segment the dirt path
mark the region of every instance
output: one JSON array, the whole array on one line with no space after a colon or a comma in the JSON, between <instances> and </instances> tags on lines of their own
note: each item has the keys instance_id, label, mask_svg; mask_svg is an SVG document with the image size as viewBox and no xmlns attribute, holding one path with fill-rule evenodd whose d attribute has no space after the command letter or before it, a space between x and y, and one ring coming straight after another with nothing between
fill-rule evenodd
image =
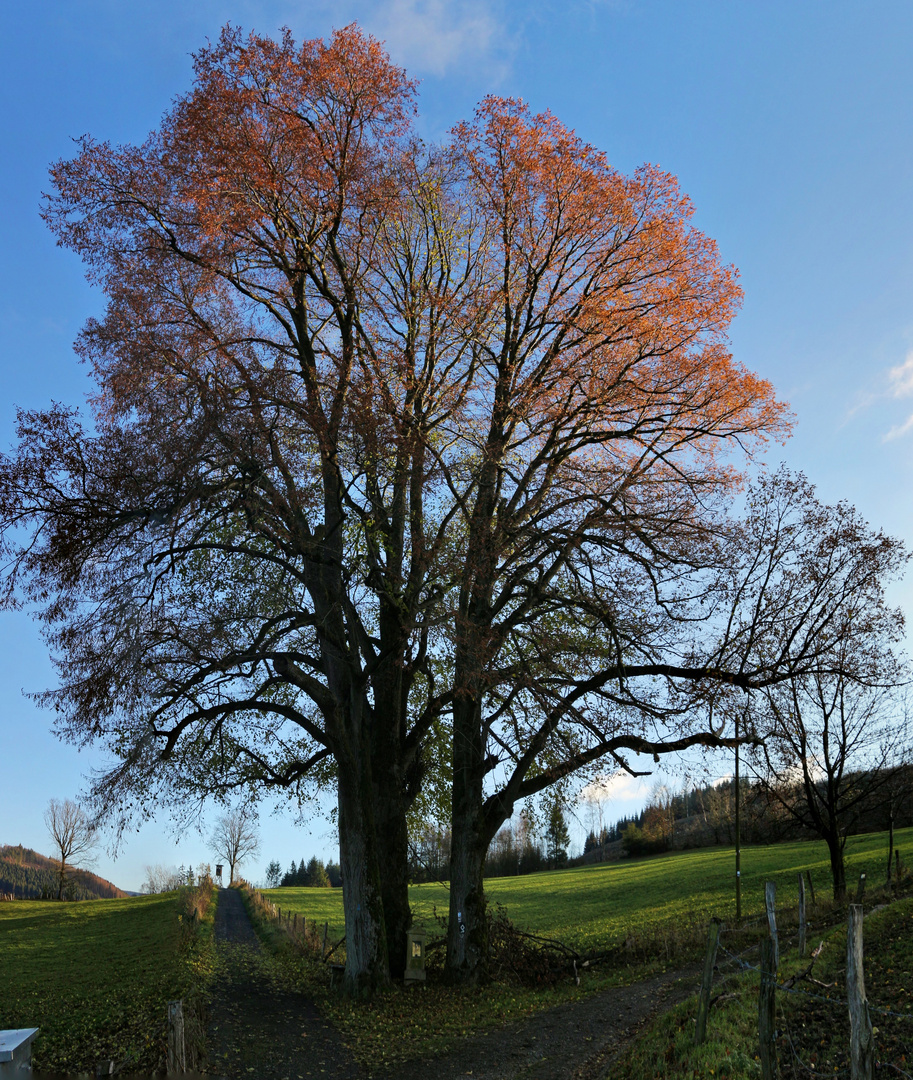
<instances>
[{"instance_id":1,"label":"dirt path","mask_svg":"<svg viewBox=\"0 0 913 1080\"><path fill-rule=\"evenodd\" d=\"M215 920L215 933L219 955L219 977L210 1005L210 1019L208 1027L209 1076L215 1078L243 1078L250 1080L293 1080L318 1076L324 1080L360 1080L365 1075L344 1045L338 1032L323 1020L315 1008L304 996L279 987L271 978L258 941L237 890L220 889Z\"/></svg>"},{"instance_id":2,"label":"dirt path","mask_svg":"<svg viewBox=\"0 0 913 1080\"><path fill-rule=\"evenodd\" d=\"M627 987L615 988L574 1003L563 1005L487 1034L467 1038L453 1051L435 1059L401 1063L387 1072L368 1073L354 1059L338 1032L322 1019L312 1003L300 995L281 988L270 978L261 949L237 890L220 890L214 928L219 950L220 976L211 1004L209 1031L209 1077L254 1080L297 1080L310 1077L337 1080L446 1080L472 1076L473 1080L600 1080L626 1045L649 1018L696 991L698 967L666 973Z\"/></svg>"},{"instance_id":3,"label":"dirt path","mask_svg":"<svg viewBox=\"0 0 913 1080\"><path fill-rule=\"evenodd\" d=\"M429 1061L418 1061L400 1065L386 1075L397 1080L451 1080L470 1076L475 1080L600 1080L621 1051L649 1018L693 993L697 989L699 969L695 966L678 972L669 972L630 986L611 989L581 1001L562 1005L491 1033L466 1039L454 1053Z\"/></svg>"}]
</instances>

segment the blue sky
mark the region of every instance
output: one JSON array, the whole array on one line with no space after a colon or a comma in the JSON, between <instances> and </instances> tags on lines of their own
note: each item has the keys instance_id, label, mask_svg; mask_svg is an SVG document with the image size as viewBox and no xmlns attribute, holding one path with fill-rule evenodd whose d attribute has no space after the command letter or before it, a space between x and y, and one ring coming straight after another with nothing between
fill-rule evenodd
<instances>
[{"instance_id":1,"label":"blue sky","mask_svg":"<svg viewBox=\"0 0 913 1080\"><path fill-rule=\"evenodd\" d=\"M768 458L805 471L826 500L848 499L874 524L913 543L913 508L910 498L913 432L913 6L906 0L764 0L573 0L528 4L447 0L313 3L200 0L193 4L128 0L36 1L6 6L0 56L0 205L3 219L0 248L0 443L10 444L16 404L29 407L82 400L88 385L70 347L83 321L101 308L75 257L56 248L37 214L49 162L72 153L71 138L86 133L115 142L140 141L190 80L190 54L227 21L268 34L288 24L297 38L318 37L353 20L385 41L394 59L420 80L421 132L439 139L487 93L524 97L535 110L549 109L627 172L646 160L675 173L696 204L695 223L718 242L724 260L738 266L746 296L732 331L733 352L745 365L770 379L798 416L795 434L785 448L773 447ZM76 797L84 776L101 758L59 743L49 732L51 719L22 695L54 681L43 644L26 614L0 615L0 840L49 850L41 816L50 797ZM124 888L139 888L145 863L194 863L211 856L203 839L190 832L175 840L165 822L131 836L116 863L102 853L96 868ZM268 860L333 853L331 828L321 819L296 825L287 813L262 819L263 855L249 870L257 878ZM608 820L629 811L637 795L625 788L626 798L604 808ZM894 600L910 610L913 584L897 587ZM712 773L726 774L731 766L723 759L708 763Z\"/></svg>"}]
</instances>

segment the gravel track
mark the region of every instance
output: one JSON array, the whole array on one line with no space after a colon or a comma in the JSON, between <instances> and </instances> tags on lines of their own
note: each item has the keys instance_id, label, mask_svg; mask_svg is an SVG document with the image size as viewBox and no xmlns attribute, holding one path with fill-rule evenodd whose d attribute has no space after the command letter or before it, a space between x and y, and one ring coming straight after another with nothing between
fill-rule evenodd
<instances>
[{"instance_id":1,"label":"gravel track","mask_svg":"<svg viewBox=\"0 0 913 1080\"><path fill-rule=\"evenodd\" d=\"M240 1076L250 1080L292 1080L317 1076L326 1080L359 1080L366 1075L344 1045L338 1032L321 1017L314 1005L303 996L275 985L264 963L261 948L237 889L220 889L215 918L215 935L219 957L219 976L210 1004L208 1031L209 1076L231 1080Z\"/></svg>"},{"instance_id":2,"label":"gravel track","mask_svg":"<svg viewBox=\"0 0 913 1080\"><path fill-rule=\"evenodd\" d=\"M577 1002L562 1005L492 1032L467 1038L456 1049L437 1058L401 1063L387 1071L369 1072L357 1063L338 1032L320 1016L314 1005L301 995L277 986L268 974L261 948L237 890L221 889L214 924L221 972L211 1001L208 1031L209 1077L227 1080L296 1080L313 1077L334 1080L448 1080L472 1076L473 1080L601 1080L624 1048L650 1018L696 991L698 971L696 966L655 976L633 985L610 989Z\"/></svg>"},{"instance_id":3,"label":"gravel track","mask_svg":"<svg viewBox=\"0 0 913 1080\"><path fill-rule=\"evenodd\" d=\"M431 1061L408 1062L385 1074L398 1080L450 1080L471 1076L475 1080L600 1080L647 1020L696 991L699 969L695 966L675 972L668 972L629 986L610 989L577 1002L567 1003L484 1035L467 1038L456 1051Z\"/></svg>"}]
</instances>

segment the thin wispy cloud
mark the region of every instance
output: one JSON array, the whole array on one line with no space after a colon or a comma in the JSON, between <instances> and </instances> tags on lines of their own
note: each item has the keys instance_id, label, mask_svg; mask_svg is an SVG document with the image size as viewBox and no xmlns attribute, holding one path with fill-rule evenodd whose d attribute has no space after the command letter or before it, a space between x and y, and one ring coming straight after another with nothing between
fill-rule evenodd
<instances>
[{"instance_id":1,"label":"thin wispy cloud","mask_svg":"<svg viewBox=\"0 0 913 1080\"><path fill-rule=\"evenodd\" d=\"M903 437L913 430L913 414L911 414L903 424L891 428L883 437L882 442L888 442Z\"/></svg>"},{"instance_id":2,"label":"thin wispy cloud","mask_svg":"<svg viewBox=\"0 0 913 1080\"><path fill-rule=\"evenodd\" d=\"M504 29L493 5L465 0L389 0L374 7L368 23L372 32L384 41L392 57L411 71L421 71L443 76L476 60L489 57L505 39Z\"/></svg>"},{"instance_id":3,"label":"thin wispy cloud","mask_svg":"<svg viewBox=\"0 0 913 1080\"><path fill-rule=\"evenodd\" d=\"M913 396L913 350L911 350L903 363L889 370L888 375L890 396L895 399L901 399ZM911 414L904 423L893 427L883 436L882 442L889 442L903 437L913 431L913 414Z\"/></svg>"},{"instance_id":4,"label":"thin wispy cloud","mask_svg":"<svg viewBox=\"0 0 913 1080\"><path fill-rule=\"evenodd\" d=\"M889 374L892 396L896 398L907 397L913 395L913 350L907 354L905 362L898 366L890 369Z\"/></svg>"},{"instance_id":5,"label":"thin wispy cloud","mask_svg":"<svg viewBox=\"0 0 913 1080\"><path fill-rule=\"evenodd\" d=\"M857 414L887 399L900 400L913 397L913 350L909 350L903 363L890 368L876 381L874 386L861 393L853 407L847 411L846 422ZM890 428L882 437L882 443L890 442L908 435L913 429L913 414L909 414L905 421Z\"/></svg>"},{"instance_id":6,"label":"thin wispy cloud","mask_svg":"<svg viewBox=\"0 0 913 1080\"><path fill-rule=\"evenodd\" d=\"M589 782L578 794L578 799L582 802L597 803L603 801L632 799L641 796L646 788L642 778L633 776L621 770L614 773L602 775Z\"/></svg>"},{"instance_id":7,"label":"thin wispy cloud","mask_svg":"<svg viewBox=\"0 0 913 1080\"><path fill-rule=\"evenodd\" d=\"M441 77L473 69L485 74L485 81L493 85L500 81L508 71L511 57L521 32L516 19L507 21L502 0L349 0L314 0L308 10L308 35L314 32L316 22L327 22L321 33L325 36L332 27L341 27L353 21L384 44L394 62L404 67L411 76L431 75ZM273 8L273 2L258 0L264 6ZM289 19L289 25L294 27L299 20Z\"/></svg>"}]
</instances>

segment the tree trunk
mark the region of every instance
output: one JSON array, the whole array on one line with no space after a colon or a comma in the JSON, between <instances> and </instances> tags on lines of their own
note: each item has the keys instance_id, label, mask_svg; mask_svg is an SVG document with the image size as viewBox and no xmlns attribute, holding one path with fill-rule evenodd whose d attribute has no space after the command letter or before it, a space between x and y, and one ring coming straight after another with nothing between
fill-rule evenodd
<instances>
[{"instance_id":1,"label":"tree trunk","mask_svg":"<svg viewBox=\"0 0 913 1080\"><path fill-rule=\"evenodd\" d=\"M380 868L370 771L366 754L339 761L338 784L339 835L346 937L346 961L344 989L349 996L365 999L389 985L390 979Z\"/></svg>"},{"instance_id":2,"label":"tree trunk","mask_svg":"<svg viewBox=\"0 0 913 1080\"><path fill-rule=\"evenodd\" d=\"M894 847L894 809L893 804L889 808L889 839L887 863L887 869L886 880L887 884L891 884L892 872L892 863Z\"/></svg>"},{"instance_id":3,"label":"tree trunk","mask_svg":"<svg viewBox=\"0 0 913 1080\"><path fill-rule=\"evenodd\" d=\"M842 902L846 895L846 880L843 848L839 834L830 834L825 837L829 852L833 884L833 897L836 902Z\"/></svg>"},{"instance_id":4,"label":"tree trunk","mask_svg":"<svg viewBox=\"0 0 913 1080\"><path fill-rule=\"evenodd\" d=\"M477 815L466 815L455 812L453 816L450 871L450 905L447 944L446 975L448 982L459 985L479 985L488 982L488 927L483 879L484 863L489 841L477 828Z\"/></svg>"},{"instance_id":5,"label":"tree trunk","mask_svg":"<svg viewBox=\"0 0 913 1080\"><path fill-rule=\"evenodd\" d=\"M460 985L479 985L488 981L488 928L483 880L484 862L494 832L485 825L483 813L483 769L477 704L471 700L456 701L454 708L453 787L450 874L450 901L445 974L449 982Z\"/></svg>"},{"instance_id":6,"label":"tree trunk","mask_svg":"<svg viewBox=\"0 0 913 1080\"><path fill-rule=\"evenodd\" d=\"M406 958L406 934L413 924L408 892L409 873L408 854L408 829L401 771L394 762L378 762L375 757L375 812L378 858L389 970L393 979L402 978L405 972Z\"/></svg>"}]
</instances>

